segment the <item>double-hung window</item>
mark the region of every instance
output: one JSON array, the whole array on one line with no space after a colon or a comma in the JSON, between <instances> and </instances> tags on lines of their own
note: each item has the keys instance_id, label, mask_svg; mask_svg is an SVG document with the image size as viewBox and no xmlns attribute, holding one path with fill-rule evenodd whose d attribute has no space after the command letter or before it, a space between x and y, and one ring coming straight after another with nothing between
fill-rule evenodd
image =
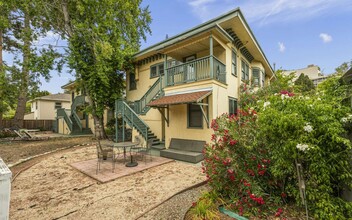
<instances>
[{"instance_id":1,"label":"double-hung window","mask_svg":"<svg viewBox=\"0 0 352 220\"><path fill-rule=\"evenodd\" d=\"M137 86L135 76L135 75L136 74L132 73L128 76L130 76L129 81L129 90L134 90L138 88L136 88Z\"/></svg>"},{"instance_id":2,"label":"double-hung window","mask_svg":"<svg viewBox=\"0 0 352 220\"><path fill-rule=\"evenodd\" d=\"M259 68L253 68L252 71L252 77L253 85L256 86L260 86L260 73L261 73Z\"/></svg>"},{"instance_id":3,"label":"double-hung window","mask_svg":"<svg viewBox=\"0 0 352 220\"><path fill-rule=\"evenodd\" d=\"M263 88L265 84L265 72L263 71L261 71L261 82Z\"/></svg>"},{"instance_id":4,"label":"double-hung window","mask_svg":"<svg viewBox=\"0 0 352 220\"><path fill-rule=\"evenodd\" d=\"M249 80L249 65L243 60L242 59L241 66L241 75L242 73L241 79L244 80Z\"/></svg>"},{"instance_id":5,"label":"double-hung window","mask_svg":"<svg viewBox=\"0 0 352 220\"><path fill-rule=\"evenodd\" d=\"M191 128L201 128L203 127L203 123L202 113L201 109L199 105L189 104L188 105L188 127Z\"/></svg>"},{"instance_id":6,"label":"double-hung window","mask_svg":"<svg viewBox=\"0 0 352 220\"><path fill-rule=\"evenodd\" d=\"M150 67L150 78L153 78L158 77L162 75L164 75L164 63L162 62L163 63L159 63L154 65Z\"/></svg>"},{"instance_id":7,"label":"double-hung window","mask_svg":"<svg viewBox=\"0 0 352 220\"><path fill-rule=\"evenodd\" d=\"M231 71L232 75L237 76L237 58L236 54L234 50L232 50L232 62Z\"/></svg>"},{"instance_id":8,"label":"double-hung window","mask_svg":"<svg viewBox=\"0 0 352 220\"><path fill-rule=\"evenodd\" d=\"M62 103L60 102L55 102L55 109L59 109L62 108Z\"/></svg>"},{"instance_id":9,"label":"double-hung window","mask_svg":"<svg viewBox=\"0 0 352 220\"><path fill-rule=\"evenodd\" d=\"M229 98L229 115L237 114L237 99L230 97Z\"/></svg>"}]
</instances>

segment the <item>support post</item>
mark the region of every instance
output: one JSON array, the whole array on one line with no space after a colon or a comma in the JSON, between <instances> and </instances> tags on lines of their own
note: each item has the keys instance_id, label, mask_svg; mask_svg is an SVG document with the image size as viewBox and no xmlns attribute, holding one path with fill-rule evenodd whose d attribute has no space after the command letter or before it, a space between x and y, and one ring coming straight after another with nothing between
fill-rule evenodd
<instances>
[{"instance_id":1,"label":"support post","mask_svg":"<svg viewBox=\"0 0 352 220\"><path fill-rule=\"evenodd\" d=\"M123 101L122 108L122 142L126 141L125 140L125 119L124 115L125 117L125 111L124 113L125 106L123 105L125 105Z\"/></svg>"},{"instance_id":2,"label":"support post","mask_svg":"<svg viewBox=\"0 0 352 220\"><path fill-rule=\"evenodd\" d=\"M209 40L209 45L210 49L209 47L210 55L210 78L213 79L213 68L214 70L213 65L214 67L213 60L213 39L212 35L210 35Z\"/></svg>"},{"instance_id":3,"label":"support post","mask_svg":"<svg viewBox=\"0 0 352 220\"><path fill-rule=\"evenodd\" d=\"M167 61L168 57L169 56L165 55L164 66L164 75L165 81L164 79L165 82L164 87L167 87L168 85L168 75L167 70L168 66L167 68Z\"/></svg>"}]
</instances>

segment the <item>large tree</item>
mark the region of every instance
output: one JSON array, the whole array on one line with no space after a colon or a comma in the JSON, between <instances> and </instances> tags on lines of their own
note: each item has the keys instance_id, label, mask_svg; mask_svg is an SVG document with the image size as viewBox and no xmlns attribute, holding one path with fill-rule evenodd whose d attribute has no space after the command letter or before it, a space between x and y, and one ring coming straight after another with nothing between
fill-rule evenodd
<instances>
[{"instance_id":1,"label":"large tree","mask_svg":"<svg viewBox=\"0 0 352 220\"><path fill-rule=\"evenodd\" d=\"M1 36L3 39L3 48L11 55L12 61L9 65L4 65L4 69L10 77L13 85L16 85L17 89L17 104L15 116L14 118L16 127L22 127L26 104L29 94L39 88L40 81L40 77L44 77L48 81L50 77L49 71L52 70L55 63L60 67L61 62L56 62L59 55L52 46L42 46L37 44L40 37L45 37L46 33L50 30L50 26L44 22L40 13L39 13L42 0L0 0L0 5L7 9L6 13L2 14L2 24L7 24L1 27Z\"/></svg>"},{"instance_id":2,"label":"large tree","mask_svg":"<svg viewBox=\"0 0 352 220\"><path fill-rule=\"evenodd\" d=\"M303 74L302 72L301 74L297 79L295 82L295 87L299 89L302 92L308 92L312 90L314 90L315 87L314 86L313 82L308 76Z\"/></svg>"},{"instance_id":3,"label":"large tree","mask_svg":"<svg viewBox=\"0 0 352 220\"><path fill-rule=\"evenodd\" d=\"M105 133L103 123L104 108L112 107L115 99L120 98L125 87L124 76L124 72L131 69L131 56L139 50L140 42L141 38L145 39L145 34L150 32L149 25L151 21L150 13L147 7L143 8L140 0L78 0L74 1L62 0L55 1L49 1L43 7L47 12L47 18L56 30L60 31L61 35L67 39L69 47L68 52L68 63L70 67L76 74L77 83L82 91L85 91L89 99L89 106L87 110L94 117L96 136L99 138L105 138Z\"/></svg>"}]
</instances>

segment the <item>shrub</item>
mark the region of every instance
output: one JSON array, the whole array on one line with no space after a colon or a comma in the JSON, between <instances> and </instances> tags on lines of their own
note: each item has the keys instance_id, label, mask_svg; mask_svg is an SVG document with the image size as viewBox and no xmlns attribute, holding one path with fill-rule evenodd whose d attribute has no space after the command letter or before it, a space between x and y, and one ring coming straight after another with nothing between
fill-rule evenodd
<instances>
[{"instance_id":1,"label":"shrub","mask_svg":"<svg viewBox=\"0 0 352 220\"><path fill-rule=\"evenodd\" d=\"M294 94L294 88L288 86L288 79L280 78L278 83L254 93L247 85L243 85L240 103L241 108L236 115L224 115L212 121L212 128L214 132L211 143L206 146L204 153L203 172L205 172L212 190L225 200L231 209L245 216L262 216L273 215L277 217L285 215L281 206L287 203L295 204L299 207L303 206L298 185L300 175L305 183L306 201L311 215L318 219L329 219L334 218L341 219L352 218L352 203L344 201L339 197L345 186L352 187L351 144L347 137L348 133L351 129L352 115L349 114L350 108L344 107L341 103L341 95L346 94L346 88L339 85L337 79L331 79L314 94L304 95ZM303 169L298 173L297 167L298 163ZM328 85L334 85L334 90ZM279 91L280 87L285 89Z\"/></svg>"}]
</instances>

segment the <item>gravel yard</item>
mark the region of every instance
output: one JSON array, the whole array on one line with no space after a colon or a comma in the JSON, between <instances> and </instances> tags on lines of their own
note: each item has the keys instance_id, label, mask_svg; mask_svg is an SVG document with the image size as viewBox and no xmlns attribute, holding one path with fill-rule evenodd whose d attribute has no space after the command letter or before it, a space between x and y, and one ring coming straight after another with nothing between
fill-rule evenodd
<instances>
[{"instance_id":1,"label":"gravel yard","mask_svg":"<svg viewBox=\"0 0 352 220\"><path fill-rule=\"evenodd\" d=\"M173 162L152 168L129 176L123 177L107 183L102 184L71 167L69 163L96 158L96 147L92 146L75 148L58 152L46 157L28 169L23 171L12 183L12 188L10 214L10 219L137 219L182 219L188 209L206 187L199 187L175 196L174 195L190 187L200 184L206 180L199 166L178 162Z\"/></svg>"}]
</instances>

